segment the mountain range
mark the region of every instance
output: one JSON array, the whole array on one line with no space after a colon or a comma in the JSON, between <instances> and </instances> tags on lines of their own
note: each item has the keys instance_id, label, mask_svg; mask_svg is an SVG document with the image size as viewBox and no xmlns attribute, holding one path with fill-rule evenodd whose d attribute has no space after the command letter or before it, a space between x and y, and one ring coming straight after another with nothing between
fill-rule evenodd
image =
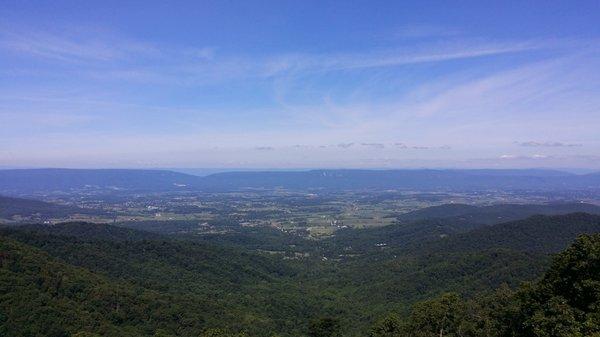
<instances>
[{"instance_id":1,"label":"mountain range","mask_svg":"<svg viewBox=\"0 0 600 337\"><path fill-rule=\"evenodd\" d=\"M165 170L113 169L16 169L14 170L0 170L0 193L14 195L41 192L61 192L77 190L151 191L195 190L212 191L226 191L246 189L274 189L279 188L299 190L325 189L329 190L392 189L419 190L492 190L496 189L517 190L600 189L600 172L580 175L560 171L536 169L516 170L434 170L430 169L408 170L320 170L296 171L232 172L217 173L202 177Z\"/></svg>"}]
</instances>

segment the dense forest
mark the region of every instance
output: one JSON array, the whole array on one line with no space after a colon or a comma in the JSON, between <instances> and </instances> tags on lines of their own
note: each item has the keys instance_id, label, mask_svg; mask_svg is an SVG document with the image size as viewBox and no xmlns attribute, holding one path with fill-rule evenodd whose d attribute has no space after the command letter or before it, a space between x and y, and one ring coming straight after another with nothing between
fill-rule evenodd
<instances>
[{"instance_id":1,"label":"dense forest","mask_svg":"<svg viewBox=\"0 0 600 337\"><path fill-rule=\"evenodd\" d=\"M8 227L0 231L0 336L439 336L592 336L599 332L600 236L582 234L600 232L600 216L576 213L561 216L535 216L524 220L490 225L456 227L439 219L403 223L367 230L349 230L327 240L309 240L266 229L254 229L217 237L164 235L108 225L81 223ZM293 247L292 251L280 254L274 248Z\"/></svg>"},{"instance_id":2,"label":"dense forest","mask_svg":"<svg viewBox=\"0 0 600 337\"><path fill-rule=\"evenodd\" d=\"M512 336L535 337L556 336L572 337L581 336L600 336L600 235L582 235L567 249L554 257L549 268L538 281L524 284L516 290L503 286L495 290L468 299L462 298L454 293L445 293L433 299L417 303L412 307L410 315L403 319L391 314L375 324L370 333L370 337L415 336L421 337L448 336L485 336L489 337Z\"/></svg>"},{"instance_id":3,"label":"dense forest","mask_svg":"<svg viewBox=\"0 0 600 337\"><path fill-rule=\"evenodd\" d=\"M105 212L98 210L83 209L78 207L53 204L37 200L0 196L0 219L10 219L16 216L21 217L33 217L41 220L54 217L64 217L73 214L104 214Z\"/></svg>"}]
</instances>

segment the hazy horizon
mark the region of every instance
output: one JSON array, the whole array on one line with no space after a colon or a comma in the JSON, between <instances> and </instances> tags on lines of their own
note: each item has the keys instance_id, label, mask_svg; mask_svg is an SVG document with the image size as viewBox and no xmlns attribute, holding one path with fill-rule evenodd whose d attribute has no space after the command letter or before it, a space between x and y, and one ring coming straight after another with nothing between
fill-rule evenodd
<instances>
[{"instance_id":1,"label":"hazy horizon","mask_svg":"<svg viewBox=\"0 0 600 337\"><path fill-rule=\"evenodd\" d=\"M315 170L371 170L375 171L384 170L438 170L442 171L447 170L504 170L509 171L513 170L534 171L553 171L574 174L581 174L600 173L598 169L574 168L556 168L536 167L514 168L501 168L479 167L466 168L456 167L384 167L364 168L342 167L315 167L293 168L245 167L168 167L137 167L133 166L115 167L81 167L77 166L73 167L31 166L0 166L0 170L57 169L90 170L109 170L113 169L134 170L159 170L170 171L199 176L205 176L217 173L232 172L299 172Z\"/></svg>"},{"instance_id":2,"label":"hazy horizon","mask_svg":"<svg viewBox=\"0 0 600 337\"><path fill-rule=\"evenodd\" d=\"M58 1L45 3L13 2L3 4L0 19L0 167L146 168L165 167L194 168L298 169L319 168L576 168L600 171L600 3L594 1L541 3L427 2L360 1L351 3L302 1L232 2L182 2L177 5Z\"/></svg>"}]
</instances>

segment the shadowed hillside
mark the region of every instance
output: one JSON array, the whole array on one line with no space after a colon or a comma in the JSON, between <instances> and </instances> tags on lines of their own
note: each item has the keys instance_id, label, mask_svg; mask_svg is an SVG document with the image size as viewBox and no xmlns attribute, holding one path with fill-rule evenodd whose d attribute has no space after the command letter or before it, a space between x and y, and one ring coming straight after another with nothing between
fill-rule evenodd
<instances>
[{"instance_id":1,"label":"shadowed hillside","mask_svg":"<svg viewBox=\"0 0 600 337\"><path fill-rule=\"evenodd\" d=\"M32 217L40 219L68 217L67 216L75 214L103 214L104 212L96 210L85 209L73 206L59 205L36 200L0 196L0 218L10 219L16 216L21 217Z\"/></svg>"}]
</instances>

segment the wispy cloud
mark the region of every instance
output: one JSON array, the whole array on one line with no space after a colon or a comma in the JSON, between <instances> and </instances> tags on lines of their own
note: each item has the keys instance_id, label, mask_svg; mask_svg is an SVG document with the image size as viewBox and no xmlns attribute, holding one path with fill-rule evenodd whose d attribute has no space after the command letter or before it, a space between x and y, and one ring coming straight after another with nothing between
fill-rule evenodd
<instances>
[{"instance_id":1,"label":"wispy cloud","mask_svg":"<svg viewBox=\"0 0 600 337\"><path fill-rule=\"evenodd\" d=\"M209 46L193 47L170 46L151 43L117 35L94 31L64 31L60 34L26 29L17 30L3 29L0 33L0 50L13 53L67 63L78 63L78 74L99 78L119 80L146 81L150 79L192 84L240 78L290 76L304 73L340 71L399 66L423 63L442 62L461 59L467 59L527 51L550 47L547 43L540 41L484 41L457 39L441 42L433 42L409 47L402 45L385 49L355 53L330 53L326 54L306 53L284 53L259 56L216 54L217 48ZM80 67L82 62L91 64L88 69ZM102 68L103 62L111 66L106 69Z\"/></svg>"},{"instance_id":2,"label":"wispy cloud","mask_svg":"<svg viewBox=\"0 0 600 337\"><path fill-rule=\"evenodd\" d=\"M528 141L524 142L515 142L515 145L516 144L523 147L581 147L582 145L583 144L574 143L552 142L543 142L531 141Z\"/></svg>"},{"instance_id":3,"label":"wispy cloud","mask_svg":"<svg viewBox=\"0 0 600 337\"><path fill-rule=\"evenodd\" d=\"M440 158L447 161L475 156L468 151L500 161L513 158L524 161L551 161L564 148L583 157L600 152L600 143L594 125L600 124L599 68L597 43L577 49L568 41L551 42L544 40L506 41L464 39L459 35L407 45L394 41L385 49L341 50L329 53L277 51L266 54L232 54L215 46L170 46L136 40L115 34L77 33L56 34L24 30L23 34L0 32L0 52L7 54L11 73L0 70L8 78L20 81L4 81L0 95L0 136L6 153L57 154L64 150L76 155L120 153L122 159L137 151L140 159L175 149L182 153L200 153L224 163L233 158L263 166L280 160L291 165L300 161L397 165L412 159ZM513 141L517 139L549 139L570 141ZM444 33L424 30L412 35ZM53 87L55 93L44 93L46 87Z\"/></svg>"},{"instance_id":4,"label":"wispy cloud","mask_svg":"<svg viewBox=\"0 0 600 337\"><path fill-rule=\"evenodd\" d=\"M86 35L77 34L61 35L38 31L29 30L21 31L8 31L4 30L0 32L0 49L11 52L60 61L71 62L94 61L106 61L117 60L137 56L155 57L159 55L159 50L150 44L145 43L138 41L119 38L111 38L104 36L101 38L91 38Z\"/></svg>"},{"instance_id":5,"label":"wispy cloud","mask_svg":"<svg viewBox=\"0 0 600 337\"><path fill-rule=\"evenodd\" d=\"M441 62L462 59L466 59L539 49L547 47L547 45L539 41L511 42L478 42L459 40L458 41L431 44L409 49L404 48L385 50L375 52L356 54L331 54L325 55L303 54L294 54L279 56L267 61L267 65L265 75L275 75L283 72L314 71L328 71L397 66L435 62Z\"/></svg>"},{"instance_id":6,"label":"wispy cloud","mask_svg":"<svg viewBox=\"0 0 600 337\"><path fill-rule=\"evenodd\" d=\"M381 143L361 143L362 146L369 147L377 149L381 149L385 148L385 145Z\"/></svg>"},{"instance_id":7,"label":"wispy cloud","mask_svg":"<svg viewBox=\"0 0 600 337\"><path fill-rule=\"evenodd\" d=\"M500 159L507 160L513 160L534 159L545 159L552 158L554 157L549 155L543 154L521 155L505 154L504 154L499 157Z\"/></svg>"},{"instance_id":8,"label":"wispy cloud","mask_svg":"<svg viewBox=\"0 0 600 337\"><path fill-rule=\"evenodd\" d=\"M269 146L258 146L260 147L256 147L253 149L260 151L271 151L275 150L275 147Z\"/></svg>"}]
</instances>

